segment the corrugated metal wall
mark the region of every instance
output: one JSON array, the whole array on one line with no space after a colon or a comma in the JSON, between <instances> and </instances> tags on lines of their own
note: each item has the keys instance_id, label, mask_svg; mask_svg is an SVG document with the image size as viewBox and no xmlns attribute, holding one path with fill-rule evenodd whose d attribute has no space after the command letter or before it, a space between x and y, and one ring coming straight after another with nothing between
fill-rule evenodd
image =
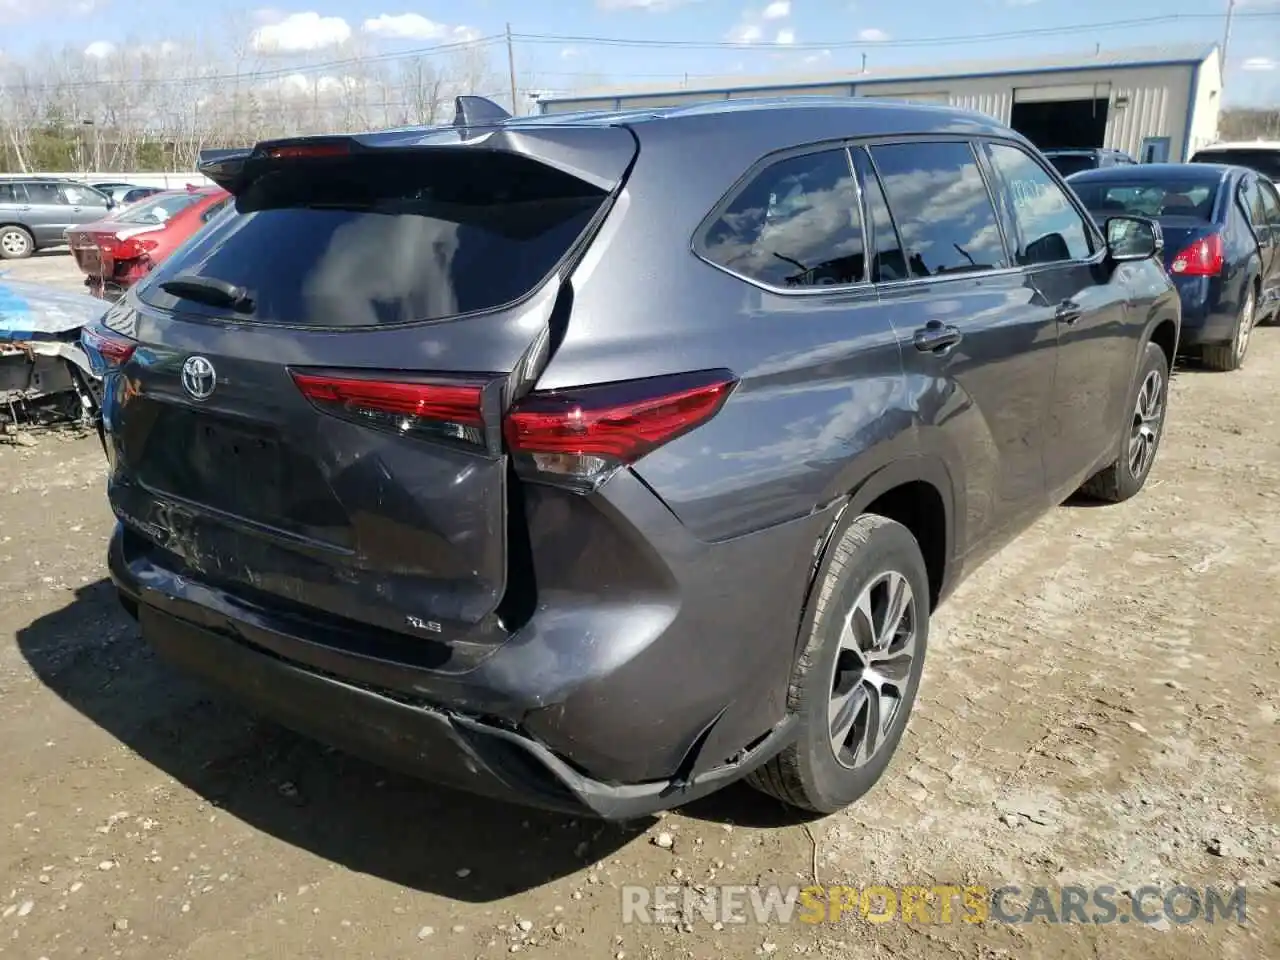
<instances>
[{"instance_id":1,"label":"corrugated metal wall","mask_svg":"<svg viewBox=\"0 0 1280 960\"><path fill-rule=\"evenodd\" d=\"M612 109L616 103L624 107L660 107L728 98L813 95L849 95L851 88L859 96L949 103L954 106L986 113L1004 124L1010 122L1015 90L1033 92L1042 87L1044 96L1052 96L1052 87L1110 86L1110 98L1104 147L1123 150L1138 158L1144 138L1165 136L1170 142L1170 160L1182 160L1191 109L1193 65L1181 65L1061 71L1012 75L856 83L856 77L845 83L768 89L738 89L627 96L612 100L595 99L551 102L543 106L546 113L586 109ZM1197 120L1196 138L1203 138L1209 125L1217 129L1216 111L1203 93L1196 114L1213 112L1212 119ZM1216 75L1216 68L1204 72Z\"/></svg>"}]
</instances>

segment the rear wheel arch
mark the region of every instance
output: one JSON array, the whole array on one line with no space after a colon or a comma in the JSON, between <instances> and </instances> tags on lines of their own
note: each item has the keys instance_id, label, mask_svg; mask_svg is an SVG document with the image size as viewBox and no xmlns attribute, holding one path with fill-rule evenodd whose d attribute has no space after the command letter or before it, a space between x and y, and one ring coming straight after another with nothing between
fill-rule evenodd
<instances>
[{"instance_id":1,"label":"rear wheel arch","mask_svg":"<svg viewBox=\"0 0 1280 960\"><path fill-rule=\"evenodd\" d=\"M796 638L798 653L811 615L814 592L829 568L831 547L846 526L865 513L879 514L903 524L916 540L925 559L930 587L930 609L934 609L949 590L954 546L954 495L950 472L941 460L929 455L920 455L890 462L873 473L847 494L833 519L815 546L814 564L810 572Z\"/></svg>"}]
</instances>

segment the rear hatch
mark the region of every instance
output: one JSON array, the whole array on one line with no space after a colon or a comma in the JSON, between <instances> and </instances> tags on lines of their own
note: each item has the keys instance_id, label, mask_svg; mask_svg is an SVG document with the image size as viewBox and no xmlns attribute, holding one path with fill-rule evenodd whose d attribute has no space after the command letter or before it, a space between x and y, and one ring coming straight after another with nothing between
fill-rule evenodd
<instances>
[{"instance_id":1,"label":"rear hatch","mask_svg":"<svg viewBox=\"0 0 1280 960\"><path fill-rule=\"evenodd\" d=\"M502 446L502 413L534 380L548 357L566 288L561 279L592 238L636 152L630 130L608 127L529 128L402 134L260 145L249 160L228 162L221 179L237 196L236 213L211 224L146 278L107 321L137 345L102 351L123 364L119 407L110 420L116 459L110 497L135 546L186 575L276 611L322 611L356 625L446 640L500 638L508 627L509 555L522 530L509 524L510 470Z\"/></svg>"}]
</instances>

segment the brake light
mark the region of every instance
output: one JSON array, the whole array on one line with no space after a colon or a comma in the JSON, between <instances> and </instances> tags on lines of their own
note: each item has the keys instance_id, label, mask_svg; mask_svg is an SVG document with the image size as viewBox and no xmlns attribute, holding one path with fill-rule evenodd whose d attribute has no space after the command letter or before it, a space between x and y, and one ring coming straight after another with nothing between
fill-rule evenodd
<instances>
[{"instance_id":1,"label":"brake light","mask_svg":"<svg viewBox=\"0 0 1280 960\"><path fill-rule=\"evenodd\" d=\"M1225 258L1223 239L1221 233L1213 233L1197 240L1177 254L1170 263L1170 273L1182 276L1216 276L1222 272Z\"/></svg>"},{"instance_id":2,"label":"brake light","mask_svg":"<svg viewBox=\"0 0 1280 960\"><path fill-rule=\"evenodd\" d=\"M302 159L332 157L349 155L351 151L347 143L321 143L290 145L267 148L266 156L271 159Z\"/></svg>"},{"instance_id":3,"label":"brake light","mask_svg":"<svg viewBox=\"0 0 1280 960\"><path fill-rule=\"evenodd\" d=\"M143 258L158 247L158 242L142 234L123 235L108 235L97 238L98 245L104 254L117 261L124 261Z\"/></svg>"},{"instance_id":4,"label":"brake light","mask_svg":"<svg viewBox=\"0 0 1280 960\"><path fill-rule=\"evenodd\" d=\"M393 381L345 375L340 376L292 372L292 378L304 397L321 410L349 420L403 434L412 433L440 439L453 439L480 446L485 444L482 398L483 386L475 383Z\"/></svg>"},{"instance_id":5,"label":"brake light","mask_svg":"<svg viewBox=\"0 0 1280 960\"><path fill-rule=\"evenodd\" d=\"M81 330L81 343L91 357L91 366L94 357L100 357L107 367L120 367L129 361L137 347L136 341L114 332L100 327L88 326Z\"/></svg>"},{"instance_id":6,"label":"brake light","mask_svg":"<svg viewBox=\"0 0 1280 960\"><path fill-rule=\"evenodd\" d=\"M518 472L527 478L553 481L584 489L594 489L620 467L635 463L645 455L708 421L720 410L737 381L729 371L718 370L529 395L514 406L504 421L504 435Z\"/></svg>"}]
</instances>

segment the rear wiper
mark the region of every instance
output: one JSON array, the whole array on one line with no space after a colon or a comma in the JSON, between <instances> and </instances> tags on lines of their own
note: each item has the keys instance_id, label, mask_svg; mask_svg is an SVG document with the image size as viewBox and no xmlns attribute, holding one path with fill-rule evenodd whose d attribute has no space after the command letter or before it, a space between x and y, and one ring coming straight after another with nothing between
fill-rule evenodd
<instances>
[{"instance_id":1,"label":"rear wiper","mask_svg":"<svg viewBox=\"0 0 1280 960\"><path fill-rule=\"evenodd\" d=\"M190 274L182 274L160 283L160 288L173 296L204 303L211 306L228 308L240 313L253 313L254 303L245 288L220 279Z\"/></svg>"}]
</instances>

